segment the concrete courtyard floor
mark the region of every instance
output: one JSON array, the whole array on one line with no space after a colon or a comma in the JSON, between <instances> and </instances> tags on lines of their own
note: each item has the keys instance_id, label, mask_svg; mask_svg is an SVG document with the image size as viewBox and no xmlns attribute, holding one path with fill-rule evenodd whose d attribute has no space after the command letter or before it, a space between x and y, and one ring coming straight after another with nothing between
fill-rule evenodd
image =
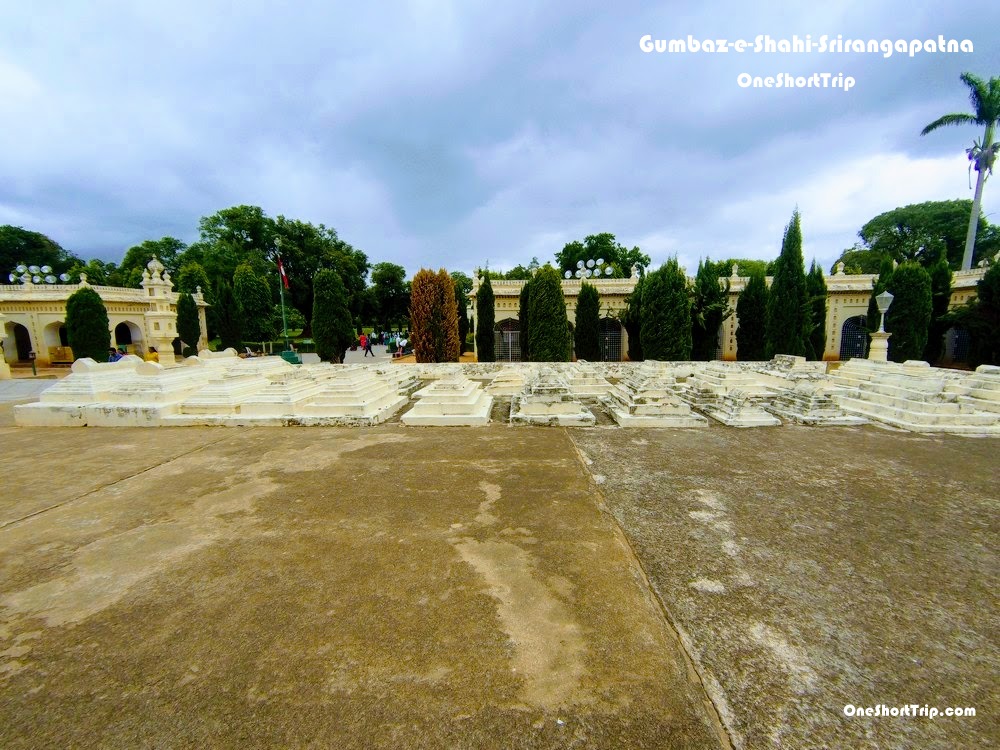
<instances>
[{"instance_id":1,"label":"concrete courtyard floor","mask_svg":"<svg viewBox=\"0 0 1000 750\"><path fill-rule=\"evenodd\" d=\"M0 502L0 747L675 748L764 747L986 747L998 738L997 441L912 436L873 428L809 428L656 430L523 428L294 428L30 429L13 427L9 405L0 406L0 462L5 480ZM846 704L976 706L977 718L847 719Z\"/></svg>"}]
</instances>

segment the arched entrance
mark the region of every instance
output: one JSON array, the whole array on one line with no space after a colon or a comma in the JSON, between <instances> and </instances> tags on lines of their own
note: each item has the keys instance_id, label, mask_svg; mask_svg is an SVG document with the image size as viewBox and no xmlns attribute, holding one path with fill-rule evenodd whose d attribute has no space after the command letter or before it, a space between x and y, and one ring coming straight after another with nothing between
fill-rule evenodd
<instances>
[{"instance_id":1,"label":"arched entrance","mask_svg":"<svg viewBox=\"0 0 1000 750\"><path fill-rule=\"evenodd\" d=\"M841 334L841 342L839 358L842 362L852 358L865 358L869 336L866 324L866 316L862 315L849 318L844 321Z\"/></svg>"},{"instance_id":2,"label":"arched entrance","mask_svg":"<svg viewBox=\"0 0 1000 750\"><path fill-rule=\"evenodd\" d=\"M14 323L10 326L13 337L15 343L17 359L19 361L29 361L29 355L32 350L32 345L29 330L23 325L18 323Z\"/></svg>"},{"instance_id":3,"label":"arched entrance","mask_svg":"<svg viewBox=\"0 0 1000 750\"><path fill-rule=\"evenodd\" d=\"M495 361L521 361L520 324L518 319L510 318L497 322L494 327L495 335Z\"/></svg>"},{"instance_id":4,"label":"arched entrance","mask_svg":"<svg viewBox=\"0 0 1000 750\"><path fill-rule=\"evenodd\" d=\"M135 324L129 321L124 321L115 326L114 331L114 343L116 347L124 347L128 353L134 354L138 353L138 346L142 340L142 333L140 328Z\"/></svg>"},{"instance_id":5,"label":"arched entrance","mask_svg":"<svg viewBox=\"0 0 1000 750\"><path fill-rule=\"evenodd\" d=\"M599 340L601 357L601 361L622 361L622 326L619 320L611 318L602 318L599 322Z\"/></svg>"},{"instance_id":6,"label":"arched entrance","mask_svg":"<svg viewBox=\"0 0 1000 750\"><path fill-rule=\"evenodd\" d=\"M63 322L59 321L48 324L43 331L43 339L50 362L54 364L67 364L73 361L72 351L69 347L67 329Z\"/></svg>"},{"instance_id":7,"label":"arched entrance","mask_svg":"<svg viewBox=\"0 0 1000 750\"><path fill-rule=\"evenodd\" d=\"M952 327L945 333L945 350L941 361L948 364L963 363L968 362L970 345L970 339L969 332L963 328Z\"/></svg>"}]
</instances>

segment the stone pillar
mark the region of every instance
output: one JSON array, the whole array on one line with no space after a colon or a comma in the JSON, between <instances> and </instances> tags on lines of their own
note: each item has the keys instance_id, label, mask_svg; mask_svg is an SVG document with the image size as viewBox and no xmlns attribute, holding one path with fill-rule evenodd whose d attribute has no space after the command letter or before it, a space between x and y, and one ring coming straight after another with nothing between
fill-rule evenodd
<instances>
[{"instance_id":1,"label":"stone pillar","mask_svg":"<svg viewBox=\"0 0 1000 750\"><path fill-rule=\"evenodd\" d=\"M874 332L870 334L871 340L868 360L885 362L888 361L887 353L888 351L888 343L891 333L885 332Z\"/></svg>"},{"instance_id":2,"label":"stone pillar","mask_svg":"<svg viewBox=\"0 0 1000 750\"><path fill-rule=\"evenodd\" d=\"M12 379L12 375L9 366L6 361L5 352L0 348L0 380ZM0 312L0 342L2 342L5 336L5 327L3 321L5 316ZM2 343L0 343L0 347L2 347Z\"/></svg>"},{"instance_id":3,"label":"stone pillar","mask_svg":"<svg viewBox=\"0 0 1000 750\"><path fill-rule=\"evenodd\" d=\"M148 308L145 314L146 334L147 343L157 349L160 363L165 366L176 364L173 349L173 340L177 337L176 324L176 312L171 309L172 297L172 282L168 273L164 273L164 265L155 257L147 264L147 268L143 273L142 287L147 293Z\"/></svg>"}]
</instances>

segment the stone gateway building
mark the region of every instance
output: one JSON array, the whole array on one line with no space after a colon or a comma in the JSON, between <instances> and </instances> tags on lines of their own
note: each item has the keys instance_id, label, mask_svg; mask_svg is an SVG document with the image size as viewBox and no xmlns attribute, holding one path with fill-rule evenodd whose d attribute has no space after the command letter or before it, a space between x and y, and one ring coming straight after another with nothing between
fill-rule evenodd
<instances>
[{"instance_id":1,"label":"stone gateway building","mask_svg":"<svg viewBox=\"0 0 1000 750\"><path fill-rule=\"evenodd\" d=\"M0 322L2 329L3 358L7 364L30 363L33 353L35 362L40 367L72 363L73 356L66 337L66 304L69 297L82 287L89 286L101 296L108 313L112 345L123 347L130 353L142 356L152 347L156 347L162 364L174 362L174 343L177 338L176 305L179 293L172 291L173 281L158 259L153 258L143 273L142 287L137 289L88 285L84 274L79 284L40 284L28 283L0 286ZM193 295L198 308L202 335L196 348L207 348L206 303L200 289Z\"/></svg>"},{"instance_id":2,"label":"stone gateway building","mask_svg":"<svg viewBox=\"0 0 1000 750\"><path fill-rule=\"evenodd\" d=\"M871 293L878 276L845 274L841 264L837 273L825 277L827 288L826 344L822 359L829 361L847 360L853 357L863 357L868 337L865 322ZM638 278L634 277L623 279L587 279L600 293L600 337L603 361L624 361L628 348L628 335L619 321ZM519 295L525 281L491 280L495 301L495 353L498 361L518 361L520 357L519 336ZM720 279L720 285L729 285L728 303L732 314L720 327L716 359L734 362L737 358L736 335L738 324L735 312L739 295L749 281L749 276L738 276L738 265L729 279ZM985 268L953 272L950 307L961 306L976 295L976 284L985 274ZM574 279L562 281L562 286L570 324L574 326L577 300L582 281ZM967 337L963 338L963 332L952 332L948 335L945 361L961 361L967 346ZM470 296L469 320L474 318L476 298L480 282L477 276ZM689 287L693 287L694 279L688 277ZM766 277L768 287L772 282L772 277Z\"/></svg>"}]
</instances>

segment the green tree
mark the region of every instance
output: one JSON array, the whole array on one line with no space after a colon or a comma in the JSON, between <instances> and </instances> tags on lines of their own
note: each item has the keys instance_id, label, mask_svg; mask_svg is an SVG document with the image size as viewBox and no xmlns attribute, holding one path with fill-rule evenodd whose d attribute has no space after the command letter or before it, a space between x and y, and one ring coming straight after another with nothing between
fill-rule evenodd
<instances>
[{"instance_id":1,"label":"green tree","mask_svg":"<svg viewBox=\"0 0 1000 750\"><path fill-rule=\"evenodd\" d=\"M495 361L495 343L494 336L495 314L495 300L489 276L485 275L482 279L476 298L476 331L475 336L477 360L481 362L490 362Z\"/></svg>"},{"instance_id":2,"label":"green tree","mask_svg":"<svg viewBox=\"0 0 1000 750\"><path fill-rule=\"evenodd\" d=\"M977 284L977 295L963 306L949 313L949 322L966 329L970 336L969 363L973 368L983 364L1000 366L1000 264L993 264Z\"/></svg>"},{"instance_id":3,"label":"green tree","mask_svg":"<svg viewBox=\"0 0 1000 750\"><path fill-rule=\"evenodd\" d=\"M671 258L654 272L647 274L642 292L640 336L643 354L646 359L662 361L683 361L691 359L692 341L690 302L686 277L675 258Z\"/></svg>"},{"instance_id":4,"label":"green tree","mask_svg":"<svg viewBox=\"0 0 1000 750\"><path fill-rule=\"evenodd\" d=\"M458 321L459 351L459 357L466 352L466 341L469 330L468 305L469 300L467 295L472 291L473 284L472 279L462 272L454 272L450 274L454 286Z\"/></svg>"},{"instance_id":5,"label":"green tree","mask_svg":"<svg viewBox=\"0 0 1000 750\"><path fill-rule=\"evenodd\" d=\"M728 304L729 282L727 277L720 286L720 277L724 269L707 259L703 262L700 261L696 276L691 309L692 317L692 359L700 361L707 361L714 358L719 345L721 324L732 314Z\"/></svg>"},{"instance_id":6,"label":"green tree","mask_svg":"<svg viewBox=\"0 0 1000 750\"><path fill-rule=\"evenodd\" d=\"M827 288L822 269L814 259L806 279L806 292L810 308L809 326L810 330L807 341L809 359L822 361L825 354L826 336Z\"/></svg>"},{"instance_id":7,"label":"green tree","mask_svg":"<svg viewBox=\"0 0 1000 750\"><path fill-rule=\"evenodd\" d=\"M157 257L171 276L176 276L179 268L178 262L181 254L188 247L181 240L168 236L158 240L147 240L127 250L119 267L122 278L122 285L131 288L139 288L141 284L143 271L153 257Z\"/></svg>"},{"instance_id":8,"label":"green tree","mask_svg":"<svg viewBox=\"0 0 1000 750\"><path fill-rule=\"evenodd\" d=\"M583 281L577 300L574 335L575 348L577 359L592 361L601 361L599 328L600 322L600 297L597 287Z\"/></svg>"},{"instance_id":9,"label":"green tree","mask_svg":"<svg viewBox=\"0 0 1000 750\"><path fill-rule=\"evenodd\" d=\"M884 252L867 248L860 243L856 243L852 248L845 249L838 258L831 266L830 273L836 273L838 263L843 263L845 274L877 274L881 265L888 257Z\"/></svg>"},{"instance_id":10,"label":"green tree","mask_svg":"<svg viewBox=\"0 0 1000 750\"><path fill-rule=\"evenodd\" d=\"M758 269L751 273L746 286L739 296L736 310L738 325L736 332L737 358L741 361L766 361L766 317L768 290L764 272Z\"/></svg>"},{"instance_id":11,"label":"green tree","mask_svg":"<svg viewBox=\"0 0 1000 750\"><path fill-rule=\"evenodd\" d=\"M185 292L194 295L200 287L206 301L210 301L212 285L204 268L198 262L190 262L181 266L177 274L176 283L178 291Z\"/></svg>"},{"instance_id":12,"label":"green tree","mask_svg":"<svg viewBox=\"0 0 1000 750\"><path fill-rule=\"evenodd\" d=\"M97 362L107 361L111 344L110 324L106 309L100 296L92 289L85 287L71 294L66 303L66 323L68 342L76 359L89 357Z\"/></svg>"},{"instance_id":13,"label":"green tree","mask_svg":"<svg viewBox=\"0 0 1000 750\"><path fill-rule=\"evenodd\" d=\"M277 335L284 335L283 323L287 328L290 336L294 330L300 332L306 328L307 321L298 309L286 303L283 320L281 304L278 304L273 307L272 317L273 325Z\"/></svg>"},{"instance_id":14,"label":"green tree","mask_svg":"<svg viewBox=\"0 0 1000 750\"><path fill-rule=\"evenodd\" d=\"M381 261L373 266L371 276L372 283L371 287L376 320L382 329L391 330L406 317L411 295L411 286L406 283L406 271L401 265Z\"/></svg>"},{"instance_id":15,"label":"green tree","mask_svg":"<svg viewBox=\"0 0 1000 750\"><path fill-rule=\"evenodd\" d=\"M7 283L7 275L15 271L16 266L22 263L26 265L51 266L55 275L66 272L76 264L83 265L81 260L44 234L9 225L1 225L0 230L0 271L3 275L3 283Z\"/></svg>"},{"instance_id":16,"label":"green tree","mask_svg":"<svg viewBox=\"0 0 1000 750\"><path fill-rule=\"evenodd\" d=\"M355 319L363 318L366 312L366 280L370 267L367 255L340 238L334 229L280 216L273 222L274 242L273 251L269 249L266 255L269 261L268 275L276 273L275 253L280 252L289 283L286 299L308 318L311 314L313 285L310 281L318 270L326 268L338 271L348 294L348 307Z\"/></svg>"},{"instance_id":17,"label":"green tree","mask_svg":"<svg viewBox=\"0 0 1000 750\"><path fill-rule=\"evenodd\" d=\"M185 356L196 355L199 341L201 334L201 329L197 305L192 295L186 292L181 292L178 297L177 306L177 330L179 338L186 346L184 352Z\"/></svg>"},{"instance_id":18,"label":"green tree","mask_svg":"<svg viewBox=\"0 0 1000 750\"><path fill-rule=\"evenodd\" d=\"M626 306L621 316L621 322L628 336L628 349L627 354L629 361L636 362L644 360L641 342L641 307L642 295L645 282L645 275L640 275L632 291L626 298Z\"/></svg>"},{"instance_id":19,"label":"green tree","mask_svg":"<svg viewBox=\"0 0 1000 750\"><path fill-rule=\"evenodd\" d=\"M519 297L519 312L518 316L519 324L519 344L521 355L521 361L531 361L529 342L529 333L530 327L529 310L532 279L528 279L522 287Z\"/></svg>"},{"instance_id":20,"label":"green tree","mask_svg":"<svg viewBox=\"0 0 1000 750\"><path fill-rule=\"evenodd\" d=\"M86 275L88 284L98 286L106 286L123 287L124 283L120 271L115 263L102 261L98 259L92 259L84 263L78 262L73 265L68 272L71 278L70 283L77 283Z\"/></svg>"},{"instance_id":21,"label":"green tree","mask_svg":"<svg viewBox=\"0 0 1000 750\"><path fill-rule=\"evenodd\" d=\"M571 356L567 312L559 273L549 264L539 269L533 279L529 302L529 349L532 361L547 362L562 362L569 361Z\"/></svg>"},{"instance_id":22,"label":"green tree","mask_svg":"<svg viewBox=\"0 0 1000 750\"><path fill-rule=\"evenodd\" d=\"M932 311L927 343L922 359L934 365L939 361L943 352L944 337L950 325L947 319L951 295L952 272L946 260L942 258L940 262L933 266L930 271L932 294Z\"/></svg>"},{"instance_id":23,"label":"green tree","mask_svg":"<svg viewBox=\"0 0 1000 750\"><path fill-rule=\"evenodd\" d=\"M768 299L766 332L767 352L768 360L777 354L805 356L811 314L806 289L800 220L800 214L796 208L786 228Z\"/></svg>"},{"instance_id":24,"label":"green tree","mask_svg":"<svg viewBox=\"0 0 1000 750\"><path fill-rule=\"evenodd\" d=\"M220 340L221 349L233 348L240 352L244 348L242 332L241 316L233 292L232 286L226 279L220 279L215 284L215 302L209 309L208 313L214 322L214 327Z\"/></svg>"},{"instance_id":25,"label":"green tree","mask_svg":"<svg viewBox=\"0 0 1000 750\"><path fill-rule=\"evenodd\" d=\"M768 273L769 262L763 260L739 258L730 258L714 264L717 272L720 277L732 277L733 267L738 267L738 277L749 277L754 273L759 271L765 277Z\"/></svg>"},{"instance_id":26,"label":"green tree","mask_svg":"<svg viewBox=\"0 0 1000 750\"><path fill-rule=\"evenodd\" d=\"M920 359L926 346L932 311L932 296L931 279L926 269L917 262L907 262L894 269L888 284L888 291L895 296L886 315L886 330L892 334L889 343L889 358L896 362Z\"/></svg>"},{"instance_id":27,"label":"green tree","mask_svg":"<svg viewBox=\"0 0 1000 750\"><path fill-rule=\"evenodd\" d=\"M271 313L273 308L271 292L266 280L257 274L249 264L243 264L236 268L233 278L233 292L240 319L240 328L245 339L254 342L272 341L276 334Z\"/></svg>"},{"instance_id":28,"label":"green tree","mask_svg":"<svg viewBox=\"0 0 1000 750\"><path fill-rule=\"evenodd\" d=\"M331 269L322 269L316 273L313 282L313 307L311 324L312 336L316 346L316 351L321 360L337 363L341 363L347 350L356 341L350 311L348 307L348 293L338 273Z\"/></svg>"},{"instance_id":29,"label":"green tree","mask_svg":"<svg viewBox=\"0 0 1000 750\"><path fill-rule=\"evenodd\" d=\"M442 362L457 361L459 356L458 323L454 283L448 273L442 268L438 273L422 268L413 278L410 309L411 337L415 357L418 362Z\"/></svg>"},{"instance_id":30,"label":"green tree","mask_svg":"<svg viewBox=\"0 0 1000 750\"><path fill-rule=\"evenodd\" d=\"M990 78L988 83L967 71L959 77L968 88L973 113L953 113L945 115L930 123L920 132L923 136L941 127L970 124L985 127L982 141L974 141L972 147L967 150L968 157L977 174L976 187L969 220L960 270L971 270L976 235L980 219L982 194L985 180L992 170L1000 145L995 139L996 128L1000 123L1000 78Z\"/></svg>"},{"instance_id":31,"label":"green tree","mask_svg":"<svg viewBox=\"0 0 1000 750\"><path fill-rule=\"evenodd\" d=\"M608 233L586 236L583 242L575 241L568 243L556 255L560 276L567 271L575 274L579 261L603 260L613 268L612 278L630 278L632 266L638 266L641 273L650 263L650 258L637 247L629 249L617 242L614 234Z\"/></svg>"}]
</instances>

